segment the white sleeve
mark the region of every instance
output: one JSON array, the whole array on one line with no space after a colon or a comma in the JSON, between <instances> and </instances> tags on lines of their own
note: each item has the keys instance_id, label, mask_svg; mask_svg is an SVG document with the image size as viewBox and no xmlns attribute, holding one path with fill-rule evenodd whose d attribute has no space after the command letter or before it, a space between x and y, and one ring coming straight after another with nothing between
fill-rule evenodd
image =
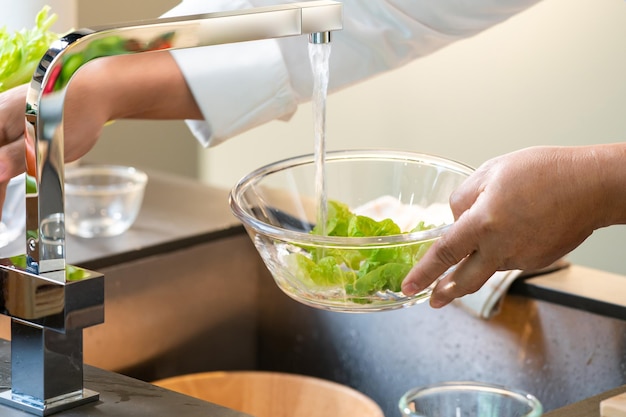
<instances>
[{"instance_id":1,"label":"white sleeve","mask_svg":"<svg viewBox=\"0 0 626 417\"><path fill-rule=\"evenodd\" d=\"M278 39L173 51L172 53L181 69L205 118L205 121L186 121L194 134L205 146L214 145L241 132L275 119L287 119L295 112L297 105L310 99L312 84L306 36ZM401 66L419 57L427 55L457 40L472 36L503 21L538 2L538 0L343 0L343 30L332 34L329 90L333 92L381 73ZM295 1L263 0L183 0L180 4L167 13L167 17L262 6Z\"/></svg>"}]
</instances>

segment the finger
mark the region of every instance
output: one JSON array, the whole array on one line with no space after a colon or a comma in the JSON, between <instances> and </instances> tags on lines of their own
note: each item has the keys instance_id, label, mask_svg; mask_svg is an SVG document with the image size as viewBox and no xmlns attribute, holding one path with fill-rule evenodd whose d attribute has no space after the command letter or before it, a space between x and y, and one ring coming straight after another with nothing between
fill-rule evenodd
<instances>
[{"instance_id":1,"label":"finger","mask_svg":"<svg viewBox=\"0 0 626 417\"><path fill-rule=\"evenodd\" d=\"M0 219L2 215L2 209L6 195L6 190L9 180L20 173L24 172L25 166L25 145L23 139L8 144L4 146L0 147Z\"/></svg>"},{"instance_id":2,"label":"finger","mask_svg":"<svg viewBox=\"0 0 626 417\"><path fill-rule=\"evenodd\" d=\"M2 145L13 142L22 136L24 131L24 113L26 105L26 96L28 89L28 83L6 91L0 95L0 144Z\"/></svg>"},{"instance_id":3,"label":"finger","mask_svg":"<svg viewBox=\"0 0 626 417\"><path fill-rule=\"evenodd\" d=\"M434 308L440 308L448 304L455 299L475 292L482 287L487 280L496 272L497 268L489 264L483 257L481 251L475 251L460 262L455 269L441 278L437 283L434 288L430 298L430 305Z\"/></svg>"},{"instance_id":4,"label":"finger","mask_svg":"<svg viewBox=\"0 0 626 417\"><path fill-rule=\"evenodd\" d=\"M1 147L0 148L0 183L8 182L11 178L24 172L25 168L25 143L23 138L21 139L10 143Z\"/></svg>"},{"instance_id":5,"label":"finger","mask_svg":"<svg viewBox=\"0 0 626 417\"><path fill-rule=\"evenodd\" d=\"M483 174L483 170L476 171L462 183L451 195L449 201L451 210L455 219L457 219L467 210L473 206L484 187Z\"/></svg>"},{"instance_id":6,"label":"finger","mask_svg":"<svg viewBox=\"0 0 626 417\"><path fill-rule=\"evenodd\" d=\"M402 291L407 295L413 295L423 290L429 286L443 274L452 266L457 264L469 254L475 251L478 247L478 243L471 224L471 216L469 216L470 211L466 211L431 247L407 275L402 284Z\"/></svg>"}]
</instances>

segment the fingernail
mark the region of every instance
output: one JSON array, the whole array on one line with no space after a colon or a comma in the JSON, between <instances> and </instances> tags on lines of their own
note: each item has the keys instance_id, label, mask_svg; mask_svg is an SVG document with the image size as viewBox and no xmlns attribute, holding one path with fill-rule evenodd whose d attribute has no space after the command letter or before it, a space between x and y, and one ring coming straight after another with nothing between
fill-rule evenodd
<instances>
[{"instance_id":1,"label":"fingernail","mask_svg":"<svg viewBox=\"0 0 626 417\"><path fill-rule=\"evenodd\" d=\"M406 295L413 295L417 293L419 289L418 288L416 284L412 282L408 282L410 283L402 284L402 292Z\"/></svg>"},{"instance_id":2,"label":"fingernail","mask_svg":"<svg viewBox=\"0 0 626 417\"><path fill-rule=\"evenodd\" d=\"M435 298L431 298L430 302L430 306L433 308L437 309L443 307L448 304L446 301L439 299Z\"/></svg>"}]
</instances>

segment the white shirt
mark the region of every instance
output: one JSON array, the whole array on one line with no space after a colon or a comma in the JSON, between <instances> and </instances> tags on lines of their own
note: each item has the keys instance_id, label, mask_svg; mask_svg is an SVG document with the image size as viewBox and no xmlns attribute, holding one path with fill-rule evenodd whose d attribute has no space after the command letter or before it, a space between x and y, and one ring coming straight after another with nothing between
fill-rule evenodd
<instances>
[{"instance_id":1,"label":"white shirt","mask_svg":"<svg viewBox=\"0 0 626 417\"><path fill-rule=\"evenodd\" d=\"M289 120L300 103L310 100L312 82L306 36L179 50L172 52L205 118L201 121L187 121L188 126L203 145L212 146L251 128L275 119ZM333 92L381 73L401 66L419 57L427 55L457 40L468 37L501 22L534 4L540 0L343 0L343 30L332 33L329 92ZM168 17L265 6L296 1L262 0L184 0L162 17Z\"/></svg>"}]
</instances>

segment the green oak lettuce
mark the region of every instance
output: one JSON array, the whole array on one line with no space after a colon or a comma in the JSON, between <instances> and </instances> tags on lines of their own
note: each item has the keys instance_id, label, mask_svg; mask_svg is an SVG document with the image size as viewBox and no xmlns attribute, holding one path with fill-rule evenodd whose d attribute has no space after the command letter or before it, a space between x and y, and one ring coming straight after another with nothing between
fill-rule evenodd
<instances>
[{"instance_id":1,"label":"green oak lettuce","mask_svg":"<svg viewBox=\"0 0 626 417\"><path fill-rule=\"evenodd\" d=\"M379 291L401 292L401 282L412 267L424 254L431 245L432 241L411 244L383 247L354 249L318 248L303 247L308 253L293 253L288 255L287 264L290 271L303 284L310 287L342 287L348 295L356 297L366 297ZM387 236L401 234L401 228L391 219L377 220L351 212L347 205L336 201L329 201L328 206L325 233L330 236L361 237ZM435 226L420 222L410 233L429 229ZM321 230L316 226L310 233L320 234Z\"/></svg>"},{"instance_id":2,"label":"green oak lettuce","mask_svg":"<svg viewBox=\"0 0 626 417\"><path fill-rule=\"evenodd\" d=\"M49 29L57 19L56 14L48 15L50 9L47 5L37 15L35 25L32 29L24 29L11 33L4 27L0 28L0 92L4 91L21 84L29 82L39 62L54 41L60 36Z\"/></svg>"}]
</instances>

